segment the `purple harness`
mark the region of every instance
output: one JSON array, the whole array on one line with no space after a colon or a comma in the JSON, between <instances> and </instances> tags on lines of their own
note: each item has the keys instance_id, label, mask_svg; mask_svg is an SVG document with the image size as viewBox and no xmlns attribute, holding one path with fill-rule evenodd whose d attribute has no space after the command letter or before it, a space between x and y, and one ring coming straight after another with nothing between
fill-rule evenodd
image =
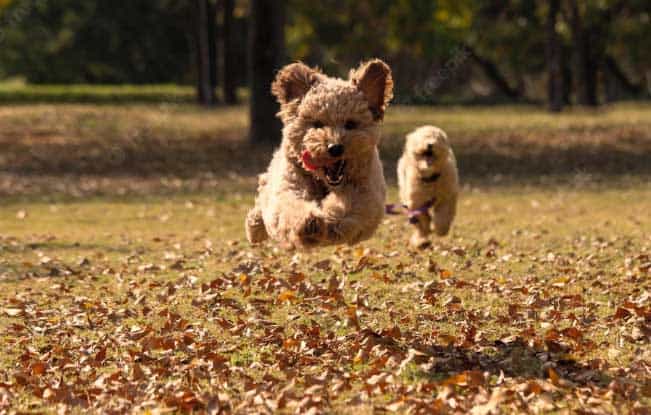
<instances>
[{"instance_id":1,"label":"purple harness","mask_svg":"<svg viewBox=\"0 0 651 415\"><path fill-rule=\"evenodd\" d=\"M413 209L408 209L408 206L404 205L390 204L386 205L385 210L386 214L395 215L401 214L400 208L406 209L406 214L408 217L409 223L413 224L418 223L418 217L422 215L426 214L429 209L434 206L435 200L434 198L430 200L426 204L419 208Z\"/></svg>"},{"instance_id":2,"label":"purple harness","mask_svg":"<svg viewBox=\"0 0 651 415\"><path fill-rule=\"evenodd\" d=\"M436 200L437 199L433 198L428 201L422 207L414 209L408 209L408 206L404 205L390 204L386 205L385 210L386 214L397 215L403 213L398 209L401 208L406 209L406 213L408 217L409 223L414 224L418 223L418 217L422 215L427 214L428 210L433 207ZM431 183L435 182L440 178L441 174L439 173L435 173L431 176L427 177L421 177L421 181L427 183Z\"/></svg>"}]
</instances>

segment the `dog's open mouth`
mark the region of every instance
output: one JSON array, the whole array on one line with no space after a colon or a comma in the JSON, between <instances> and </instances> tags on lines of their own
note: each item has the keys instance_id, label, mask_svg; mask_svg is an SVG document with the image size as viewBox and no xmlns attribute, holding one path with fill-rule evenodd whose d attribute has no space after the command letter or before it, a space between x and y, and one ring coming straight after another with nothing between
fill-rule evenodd
<instances>
[{"instance_id":1,"label":"dog's open mouth","mask_svg":"<svg viewBox=\"0 0 651 415\"><path fill-rule=\"evenodd\" d=\"M327 183L332 186L340 185L344 178L345 164L346 164L344 160L340 160L332 164L323 167L323 170Z\"/></svg>"},{"instance_id":2,"label":"dog's open mouth","mask_svg":"<svg viewBox=\"0 0 651 415\"><path fill-rule=\"evenodd\" d=\"M306 170L313 171L320 169L324 172L325 180L330 186L336 186L342 183L344 177L345 165L346 164L344 160L339 160L326 165L323 165L315 161L309 151L304 151L302 154L302 162Z\"/></svg>"}]
</instances>

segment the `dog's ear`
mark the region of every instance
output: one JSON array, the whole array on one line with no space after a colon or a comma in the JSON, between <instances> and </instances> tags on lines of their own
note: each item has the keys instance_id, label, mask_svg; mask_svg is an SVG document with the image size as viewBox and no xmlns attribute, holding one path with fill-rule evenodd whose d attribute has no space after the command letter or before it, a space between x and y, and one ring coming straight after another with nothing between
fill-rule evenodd
<instances>
[{"instance_id":1,"label":"dog's ear","mask_svg":"<svg viewBox=\"0 0 651 415\"><path fill-rule=\"evenodd\" d=\"M442 130L440 130L439 137L439 139L444 145L449 146L450 144L449 139L446 133Z\"/></svg>"},{"instance_id":2,"label":"dog's ear","mask_svg":"<svg viewBox=\"0 0 651 415\"><path fill-rule=\"evenodd\" d=\"M277 99L280 104L284 105L296 99L301 99L309 90L309 89L319 81L322 75L317 69L313 69L302 63L298 62L286 66L279 71L271 87L271 92Z\"/></svg>"},{"instance_id":3,"label":"dog's ear","mask_svg":"<svg viewBox=\"0 0 651 415\"><path fill-rule=\"evenodd\" d=\"M362 63L358 69L351 71L350 76L350 80L364 95L369 104L369 109L372 113L375 120L383 120L384 112L389 102L393 97L393 83L391 70L387 64L377 58L366 63Z\"/></svg>"}]
</instances>

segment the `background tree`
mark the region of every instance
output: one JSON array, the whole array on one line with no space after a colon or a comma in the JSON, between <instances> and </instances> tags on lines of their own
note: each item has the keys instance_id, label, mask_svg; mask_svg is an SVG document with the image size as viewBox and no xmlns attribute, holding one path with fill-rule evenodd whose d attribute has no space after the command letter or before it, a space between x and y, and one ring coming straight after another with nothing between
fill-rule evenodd
<instances>
[{"instance_id":1,"label":"background tree","mask_svg":"<svg viewBox=\"0 0 651 415\"><path fill-rule=\"evenodd\" d=\"M396 102L421 104L514 101L547 102L552 110L559 109L558 88L562 89L562 104L596 105L603 100L648 99L651 80L651 54L647 53L651 38L651 3L647 0L551 0L546 2L531 0L333 0L325 2L287 0L286 14L287 56L292 60L301 60L343 77L349 69L370 56L381 56L394 70ZM247 45L276 23L249 24L249 10L258 10L251 0L132 0L117 7L104 0L0 0L0 77L19 77L31 83L93 83L114 84L173 83L196 86L202 102L214 102L213 94L219 77L225 103L234 104L238 86L266 92L276 66L260 64L269 60L266 42L279 43L269 39L257 39L263 47L252 53ZM266 79L249 79L249 56L257 60L256 67L270 69ZM265 18L275 19L276 8L267 5ZM221 22L222 30L216 35L216 22ZM215 17L217 3L222 17Z\"/></svg>"},{"instance_id":2,"label":"background tree","mask_svg":"<svg viewBox=\"0 0 651 415\"><path fill-rule=\"evenodd\" d=\"M547 86L548 92L548 107L550 111L555 112L561 111L563 106L563 74L562 45L556 28L561 5L561 0L550 0L548 6L546 26L546 53L548 72Z\"/></svg>"},{"instance_id":3,"label":"background tree","mask_svg":"<svg viewBox=\"0 0 651 415\"><path fill-rule=\"evenodd\" d=\"M237 67L242 64L237 60L237 50L238 46L236 33L235 18L235 0L223 0L223 24L222 28L223 46L223 98L225 103L231 105L237 103L237 97L236 93L237 85Z\"/></svg>"},{"instance_id":4,"label":"background tree","mask_svg":"<svg viewBox=\"0 0 651 415\"><path fill-rule=\"evenodd\" d=\"M584 29L584 17L581 11L577 0L570 0L569 24L572 28L572 32L574 56L574 69L576 76L577 98L578 104L589 106L595 106L598 104L597 95L597 72L596 63L593 55L594 51L595 45L591 45L587 30Z\"/></svg>"},{"instance_id":5,"label":"background tree","mask_svg":"<svg viewBox=\"0 0 651 415\"><path fill-rule=\"evenodd\" d=\"M217 76L216 23L216 3L210 0L195 0L196 6L196 36L196 42L195 51L197 63L197 96L200 104L206 106L211 106L215 105L217 101L215 91L217 84Z\"/></svg>"},{"instance_id":6,"label":"background tree","mask_svg":"<svg viewBox=\"0 0 651 415\"><path fill-rule=\"evenodd\" d=\"M651 56L648 52L648 46L651 42L651 2L644 0L629 0L610 23L611 29L608 34L606 50L604 74L605 91L606 99L610 101L621 99L639 98L648 97L650 92L650 86L647 79L651 79Z\"/></svg>"},{"instance_id":7,"label":"background tree","mask_svg":"<svg viewBox=\"0 0 651 415\"><path fill-rule=\"evenodd\" d=\"M250 139L251 143L275 146L280 142L281 134L281 124L276 115L279 109L278 105L271 93L270 88L276 72L281 67L285 60L284 56L285 0L251 0L249 14L249 70L250 92Z\"/></svg>"},{"instance_id":8,"label":"background tree","mask_svg":"<svg viewBox=\"0 0 651 415\"><path fill-rule=\"evenodd\" d=\"M192 58L193 30L191 3L184 0L132 0L121 3L118 8L113 2L94 0L67 0L47 1L15 0L7 4L0 17L0 25L4 34L0 51L0 72L8 76L20 76L33 83L101 83L105 84L188 83L193 79L194 62ZM22 12L20 18L13 17L18 11ZM12 21L4 23L3 16Z\"/></svg>"},{"instance_id":9,"label":"background tree","mask_svg":"<svg viewBox=\"0 0 651 415\"><path fill-rule=\"evenodd\" d=\"M598 2L593 0L580 1L576 0L569 0L569 11L567 15L572 31L576 86L577 104L588 106L597 106L599 102L599 77L606 65L606 53L613 21L627 6L627 2L622 0Z\"/></svg>"}]
</instances>

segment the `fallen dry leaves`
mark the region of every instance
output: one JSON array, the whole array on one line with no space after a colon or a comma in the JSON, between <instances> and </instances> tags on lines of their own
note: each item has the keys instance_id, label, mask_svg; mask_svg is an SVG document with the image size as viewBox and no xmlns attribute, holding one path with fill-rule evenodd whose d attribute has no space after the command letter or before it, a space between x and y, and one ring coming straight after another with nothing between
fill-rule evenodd
<instances>
[{"instance_id":1,"label":"fallen dry leaves","mask_svg":"<svg viewBox=\"0 0 651 415\"><path fill-rule=\"evenodd\" d=\"M283 266L281 253L246 251L206 244L204 248L191 254L165 254L165 261L155 264L140 257L128 257L111 266L86 259L67 266L56 258L41 262L40 267L64 267L57 275L72 274L81 280L52 279L42 290L26 290L3 301L0 309L8 322L3 340L11 357L0 380L0 408L5 411L13 409L17 398L32 408L55 407L60 411L137 412L167 411L221 413L279 412L310 413L368 411L487 414L505 412L582 411L586 413L609 413L624 408L643 414L651 393L649 350L651 315L651 292L638 288L612 307L614 312L603 316L603 307L585 294L565 292L559 284L586 278L585 272L602 259L554 255L535 260L567 276L543 279L529 274L516 282L488 271L473 279L462 278L462 273L439 265L430 257L421 263L421 253L407 253L411 264L403 256L385 255L375 250L337 249L329 259L300 254ZM440 256L453 258L447 265L465 270L467 257L484 263L480 267L489 270L501 257L471 246L438 251ZM504 298L503 314L489 312L468 300L471 293ZM626 261L632 279L648 277L645 254ZM615 363L624 343L638 346L639 355L624 367ZM216 260L231 265L231 269L205 279L205 264ZM96 283L93 275L99 271L125 290ZM615 359L596 357L606 345L615 351ZM618 336L613 345L599 331ZM601 280L592 278L590 285L600 288ZM485 250L499 250L493 240Z\"/></svg>"},{"instance_id":2,"label":"fallen dry leaves","mask_svg":"<svg viewBox=\"0 0 651 415\"><path fill-rule=\"evenodd\" d=\"M92 244L69 237L65 228L55 233L0 236L2 288L0 296L0 413L40 412L83 413L161 413L166 412L229 413L369 413L373 412L474 414L519 413L648 413L651 402L651 289L649 282L651 241L638 214L628 229L602 224L588 229L579 209L557 197L537 202L536 219L547 222L512 225L507 201L493 208L494 196L465 207L454 236L438 241L431 250L415 252L404 247L404 223L398 218L388 219L373 242L354 248L344 247L309 253L285 253L269 245L253 248L236 239L213 237L214 215L202 226L187 226L188 209L197 216L214 208L210 199L175 200L173 205L128 206L124 221L137 228L123 231L102 211L95 214L108 242ZM220 204L222 218L240 232L244 206ZM38 221L44 215L59 215L55 209L30 208L25 221ZM577 221L566 231L565 215ZM15 221L15 207L8 214ZM504 229L495 237L494 227Z\"/></svg>"}]
</instances>

